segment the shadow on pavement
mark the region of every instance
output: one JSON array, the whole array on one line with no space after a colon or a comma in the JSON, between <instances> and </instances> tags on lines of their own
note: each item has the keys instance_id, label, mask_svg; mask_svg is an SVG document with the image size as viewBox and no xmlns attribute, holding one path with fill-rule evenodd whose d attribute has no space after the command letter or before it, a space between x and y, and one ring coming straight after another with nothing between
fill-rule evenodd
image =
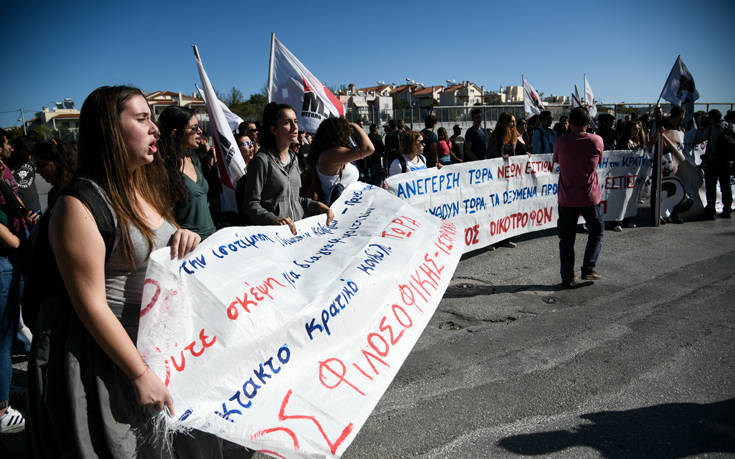
<instances>
[{"instance_id":1,"label":"shadow on pavement","mask_svg":"<svg viewBox=\"0 0 735 459\"><path fill-rule=\"evenodd\" d=\"M683 403L664 404L624 411L608 411L586 414L579 417L587 421L580 424L574 429L511 436L500 440L497 445L513 453L524 455L544 455L564 450L571 447L589 447L598 450L601 456L609 458L648 457L680 457L712 453L735 453L735 398L709 404Z\"/></svg>"}]
</instances>

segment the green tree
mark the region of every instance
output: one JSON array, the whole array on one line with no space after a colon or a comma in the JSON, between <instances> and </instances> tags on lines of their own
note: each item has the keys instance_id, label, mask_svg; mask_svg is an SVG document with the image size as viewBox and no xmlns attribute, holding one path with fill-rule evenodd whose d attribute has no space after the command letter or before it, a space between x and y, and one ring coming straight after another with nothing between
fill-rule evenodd
<instances>
[{"instance_id":1,"label":"green tree","mask_svg":"<svg viewBox=\"0 0 735 459\"><path fill-rule=\"evenodd\" d=\"M266 87L264 86L260 92L252 94L246 101L240 90L233 86L227 94L217 94L218 98L227 105L231 111L245 120L253 121L261 119L263 110L267 104Z\"/></svg>"},{"instance_id":2,"label":"green tree","mask_svg":"<svg viewBox=\"0 0 735 459\"><path fill-rule=\"evenodd\" d=\"M17 138L23 135L23 132L22 128L16 126L16 127L5 128L8 135L8 140L10 143L14 142Z\"/></svg>"},{"instance_id":3,"label":"green tree","mask_svg":"<svg viewBox=\"0 0 735 459\"><path fill-rule=\"evenodd\" d=\"M640 109L636 107L631 107L627 106L624 104L617 104L616 107L616 112L618 113L622 113L634 115L639 115L640 113Z\"/></svg>"},{"instance_id":4,"label":"green tree","mask_svg":"<svg viewBox=\"0 0 735 459\"><path fill-rule=\"evenodd\" d=\"M226 105L231 108L233 106L244 102L244 98L242 93L240 90L233 86L227 94L223 94L217 93L217 97Z\"/></svg>"},{"instance_id":5,"label":"green tree","mask_svg":"<svg viewBox=\"0 0 735 459\"><path fill-rule=\"evenodd\" d=\"M31 131L30 135L34 138L40 141L47 141L53 137L54 132L51 128L44 124L40 124Z\"/></svg>"}]
</instances>

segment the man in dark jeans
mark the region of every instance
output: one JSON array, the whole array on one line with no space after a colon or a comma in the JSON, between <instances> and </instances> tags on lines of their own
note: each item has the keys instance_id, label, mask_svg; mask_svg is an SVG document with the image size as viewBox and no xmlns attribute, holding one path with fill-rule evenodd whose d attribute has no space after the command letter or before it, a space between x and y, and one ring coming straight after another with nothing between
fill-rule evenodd
<instances>
[{"instance_id":1,"label":"man in dark jeans","mask_svg":"<svg viewBox=\"0 0 735 459\"><path fill-rule=\"evenodd\" d=\"M734 128L730 123L722 121L722 115L719 110L713 109L708 113L706 127L702 126L695 137L697 143L707 141L706 153L702 156L707 200L705 219L714 220L718 217L723 218L730 218L733 198L730 183L731 172L729 158L723 153L718 151L719 139L723 132ZM718 180L723 204L723 212L718 215L715 208L717 187Z\"/></svg>"},{"instance_id":2,"label":"man in dark jeans","mask_svg":"<svg viewBox=\"0 0 735 459\"><path fill-rule=\"evenodd\" d=\"M569 118L571 132L556 139L554 145L553 162L559 164L560 170L558 188L558 229L561 269L562 287L571 288L580 281L574 274L574 247L578 217L582 215L588 227L588 238L581 271L583 280L598 280L602 277L594 270L601 248L603 228L603 213L601 203L601 189L597 173L597 168L602 156L604 145L601 137L587 132L590 121L589 112L583 107L577 107L571 111Z\"/></svg>"}]
</instances>

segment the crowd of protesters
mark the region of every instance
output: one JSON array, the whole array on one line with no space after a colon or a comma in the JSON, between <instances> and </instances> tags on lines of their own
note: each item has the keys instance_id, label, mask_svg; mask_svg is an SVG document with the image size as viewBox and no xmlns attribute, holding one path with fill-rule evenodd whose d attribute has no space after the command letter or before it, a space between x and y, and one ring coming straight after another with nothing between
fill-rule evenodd
<instances>
[{"instance_id":1,"label":"crowd of protesters","mask_svg":"<svg viewBox=\"0 0 735 459\"><path fill-rule=\"evenodd\" d=\"M27 344L33 343L29 368L29 443L35 456L88 456L131 457L144 451L160 456L157 445L147 441L146 407L175 413L168 389L148 368L135 346L145 270L150 251L169 246L172 257L183 257L220 227L232 225L286 225L296 235L295 221L307 216L323 215L327 224L335 217L329 207L346 187L358 179L381 187L387 176L469 161L554 152L554 144L573 130L580 131L580 122L562 117L555 126L550 111L523 120L502 112L493 130L482 129L482 111L472 110L473 125L465 133L455 124L451 137L432 114L427 115L423 131L411 131L401 120L389 120L381 137L375 124L366 133L362 125L337 118L326 119L314 134L299 131L296 110L285 104L268 103L260 120L242 123L234 137L247 168L236 186L237 212L221 212L216 156L191 109L169 106L155 122L141 91L126 86L104 87L94 90L84 102L80 117L79 142L50 141L37 143L23 136L10 144L9 134L1 129L0 246L0 433L25 429L25 417L9 405L12 372L11 349L18 330ZM684 130L681 109L675 108L668 118L661 113L617 122L611 115L599 115L594 128L606 149L633 149L650 147L662 134L668 153L679 162ZM732 129L715 109L707 114L694 114L698 127L691 141L709 140L703 166L707 183L708 217L714 218L714 183L720 181L725 209L720 216L730 218L730 162L717 147ZM200 434L173 438L174 453L195 457L215 457L223 445L216 438ZM37 172L53 186L48 195L48 209L42 214L34 179ZM24 293L24 279L44 278L44 289L30 284ZM732 124L732 111L725 119Z\"/></svg>"}]
</instances>

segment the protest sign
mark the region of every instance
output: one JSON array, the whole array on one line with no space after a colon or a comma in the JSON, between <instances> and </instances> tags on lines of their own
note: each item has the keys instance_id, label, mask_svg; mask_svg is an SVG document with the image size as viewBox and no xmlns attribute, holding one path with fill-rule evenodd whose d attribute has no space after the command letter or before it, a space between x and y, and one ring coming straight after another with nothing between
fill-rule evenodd
<instances>
[{"instance_id":1,"label":"protest sign","mask_svg":"<svg viewBox=\"0 0 735 459\"><path fill-rule=\"evenodd\" d=\"M386 181L389 191L419 208L442 219L452 221L464 235L465 251L477 249L517 235L555 227L557 218L558 165L553 171L551 154L529 156L525 155L456 164L438 169L433 168L389 177ZM598 176L602 190L603 211L607 220L619 220L636 215L639 196L646 179L650 174L650 160L644 151L606 151L598 168Z\"/></svg>"},{"instance_id":2,"label":"protest sign","mask_svg":"<svg viewBox=\"0 0 735 459\"><path fill-rule=\"evenodd\" d=\"M298 233L295 237L286 226L224 228L210 237L183 260L170 260L168 248L152 253L145 281L137 346L150 367L167 384L176 409L174 425L199 429L278 457L319 457L340 456L350 444L399 369L434 312L452 276L462 252L460 237L452 221L442 222L381 189L358 182L347 188L332 208L337 218L327 227L324 214L296 222Z\"/></svg>"}]
</instances>

